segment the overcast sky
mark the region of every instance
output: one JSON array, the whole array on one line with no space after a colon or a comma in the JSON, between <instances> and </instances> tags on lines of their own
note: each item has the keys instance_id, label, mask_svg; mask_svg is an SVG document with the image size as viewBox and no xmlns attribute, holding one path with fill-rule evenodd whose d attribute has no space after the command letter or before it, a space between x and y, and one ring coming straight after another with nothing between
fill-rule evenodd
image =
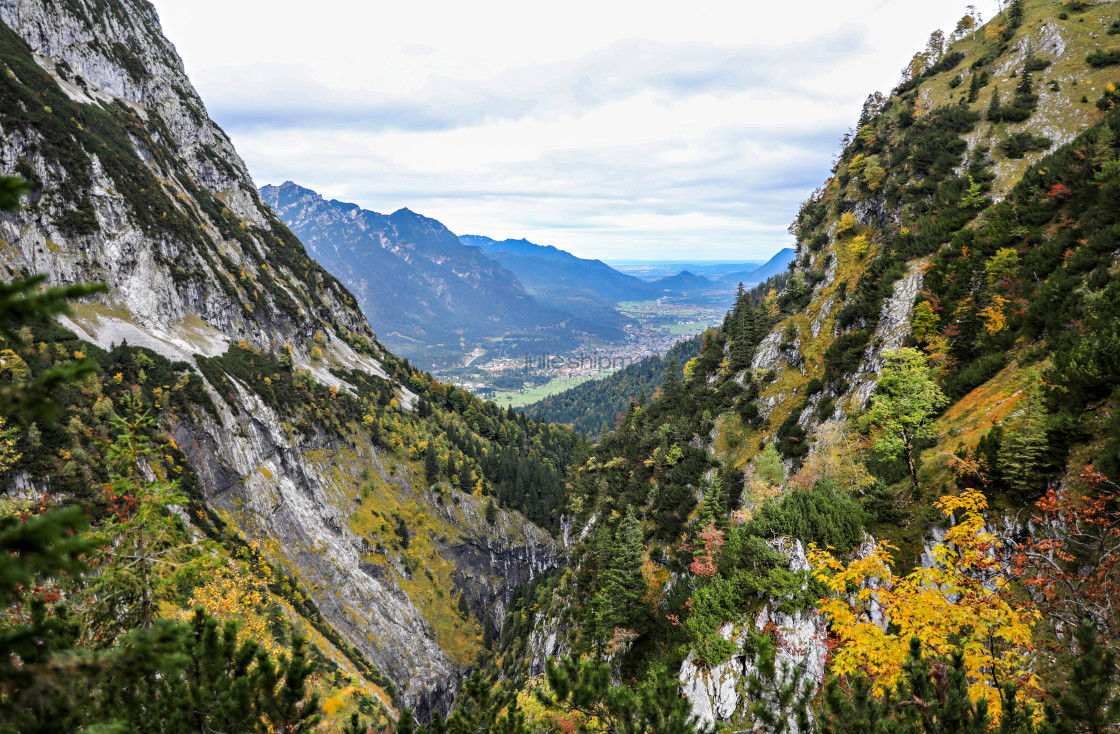
<instances>
[{"instance_id":1,"label":"overcast sky","mask_svg":"<svg viewBox=\"0 0 1120 734\"><path fill-rule=\"evenodd\" d=\"M368 2L349 0L154 0L163 24L214 119L229 133L258 185L292 180L328 196L386 213L405 207L440 220L455 233L522 238L602 259L763 259L792 240L786 232L800 201L825 180L841 134L854 123L866 94L895 85L899 71L935 27L951 31L968 4L963 0L818 0L755 2L751 0L502 2L488 0ZM994 13L995 0L977 3L985 20Z\"/></svg>"}]
</instances>

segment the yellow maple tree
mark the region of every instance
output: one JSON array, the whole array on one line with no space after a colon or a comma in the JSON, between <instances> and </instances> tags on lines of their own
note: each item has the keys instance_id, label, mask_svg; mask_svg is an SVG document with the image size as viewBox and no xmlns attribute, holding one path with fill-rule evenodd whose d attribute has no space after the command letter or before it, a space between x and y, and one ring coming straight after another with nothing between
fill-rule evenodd
<instances>
[{"instance_id":1,"label":"yellow maple tree","mask_svg":"<svg viewBox=\"0 0 1120 734\"><path fill-rule=\"evenodd\" d=\"M993 335L1003 330L1006 326L1006 315L1004 307L1008 300L998 295L992 295L992 304L979 312L983 318L985 327L989 334Z\"/></svg>"},{"instance_id":2,"label":"yellow maple tree","mask_svg":"<svg viewBox=\"0 0 1120 734\"><path fill-rule=\"evenodd\" d=\"M189 601L189 608L180 611L174 616L186 620L191 618L193 608L202 607L213 616L222 620L234 620L239 623L238 636L239 640L253 640L274 656L288 652L285 646L278 643L269 628L269 623L262 612L268 599L264 584L243 568L236 560L230 559L227 565L217 568L208 582L195 589ZM258 561L259 569L263 574L271 571L263 561Z\"/></svg>"},{"instance_id":3,"label":"yellow maple tree","mask_svg":"<svg viewBox=\"0 0 1120 734\"><path fill-rule=\"evenodd\" d=\"M1041 616L1033 605L1012 603L1010 580L1003 574L993 551L997 539L985 530L983 513L988 505L982 493L969 489L959 495L942 497L935 505L949 518L961 517L931 550L933 562L928 568L919 567L902 577L892 572L894 546L882 541L871 552L845 565L827 551L811 547L808 557L816 575L834 594L820 601L819 608L830 619L831 631L838 641L831 662L834 674L868 676L879 695L892 688L899 678L913 637L919 639L927 656L943 657L960 647L969 679L969 693L973 700L986 699L995 719L1000 715L1000 687L1007 683L1016 684L1021 700L1035 698L1040 684L1032 669L1033 648L1030 631ZM872 612L881 611L880 621Z\"/></svg>"}]
</instances>

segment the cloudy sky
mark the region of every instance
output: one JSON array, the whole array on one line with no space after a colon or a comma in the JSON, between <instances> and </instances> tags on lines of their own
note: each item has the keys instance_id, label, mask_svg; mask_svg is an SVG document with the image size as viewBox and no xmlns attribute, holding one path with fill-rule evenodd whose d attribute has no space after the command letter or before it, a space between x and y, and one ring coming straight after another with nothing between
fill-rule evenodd
<instances>
[{"instance_id":1,"label":"cloudy sky","mask_svg":"<svg viewBox=\"0 0 1120 734\"><path fill-rule=\"evenodd\" d=\"M935 28L953 29L967 0L804 0L797 2L734 0L508 2L495 0L375 2L347 0L153 0L212 117L231 135L258 185L292 180L334 198L386 213L405 207L440 220L456 233L525 238L603 259L762 259L791 241L786 229L801 200L825 179L839 138L855 120L867 93L895 85L901 68ZM985 20L995 11L995 0L978 3Z\"/></svg>"}]
</instances>

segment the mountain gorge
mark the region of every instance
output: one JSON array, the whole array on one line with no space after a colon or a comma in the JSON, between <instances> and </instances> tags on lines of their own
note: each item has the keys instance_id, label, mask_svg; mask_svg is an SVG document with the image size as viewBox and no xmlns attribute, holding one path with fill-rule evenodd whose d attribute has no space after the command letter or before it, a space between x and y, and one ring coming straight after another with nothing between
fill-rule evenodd
<instances>
[{"instance_id":1,"label":"mountain gorge","mask_svg":"<svg viewBox=\"0 0 1120 734\"><path fill-rule=\"evenodd\" d=\"M9 0L0 6L0 171L23 205L0 214L0 419L0 604L0 731L383 731L472 732L855 732L1061 734L1113 730L1119 717L1120 437L1120 172L1119 51L1104 46L1120 29L1117 4L1013 0L985 25L970 9L951 34L933 33L890 94L870 94L828 177L795 215L793 265L738 293L722 322L670 352L516 413L436 380L384 345L453 344L570 338L577 312L661 287L526 241L462 237L407 209L385 217L288 184L257 190L228 138L210 118L146 0ZM37 290L36 272L55 286L101 281L104 292ZM682 272L672 282L703 290L711 280ZM50 304L84 294L68 314ZM403 291L416 309L393 311Z\"/></svg>"}]
</instances>

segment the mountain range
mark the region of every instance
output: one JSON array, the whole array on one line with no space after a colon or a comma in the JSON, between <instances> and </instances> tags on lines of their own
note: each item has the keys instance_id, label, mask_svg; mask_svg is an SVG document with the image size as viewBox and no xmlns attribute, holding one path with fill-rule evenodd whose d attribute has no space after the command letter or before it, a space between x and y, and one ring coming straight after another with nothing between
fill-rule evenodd
<instances>
[{"instance_id":1,"label":"mountain range","mask_svg":"<svg viewBox=\"0 0 1120 734\"><path fill-rule=\"evenodd\" d=\"M619 301L642 300L677 294L632 276L621 273L599 260L584 259L552 246L537 245L524 239L508 239L501 241L478 235L464 235L459 238L466 245L480 248L488 256L515 273L528 292L541 301L573 312L601 318L610 313Z\"/></svg>"},{"instance_id":2,"label":"mountain range","mask_svg":"<svg viewBox=\"0 0 1120 734\"><path fill-rule=\"evenodd\" d=\"M621 339L623 333L610 324L579 319L563 309L537 299L525 291L517 276L477 247L467 246L441 223L403 208L388 216L335 200L327 200L315 192L287 181L279 186L266 185L259 190L262 198L295 233L314 258L354 293L369 321L378 324L380 340L395 350L429 364L453 363L477 347L512 353L567 350L587 341Z\"/></svg>"},{"instance_id":3,"label":"mountain range","mask_svg":"<svg viewBox=\"0 0 1120 734\"><path fill-rule=\"evenodd\" d=\"M441 222L404 209L385 215L322 196L290 181L259 188L260 196L300 240L317 262L354 292L368 320L379 325L378 337L390 348L427 366L454 367L480 350L496 354L560 352L580 346L623 342L628 321L617 309L618 303L666 298L725 303L742 279L752 285L786 266L794 251L785 248L755 272L735 272L732 278L713 280L685 271L649 282L620 272L601 261L581 258L552 246L538 245L524 239L495 240L481 235L455 235Z\"/></svg>"}]
</instances>

